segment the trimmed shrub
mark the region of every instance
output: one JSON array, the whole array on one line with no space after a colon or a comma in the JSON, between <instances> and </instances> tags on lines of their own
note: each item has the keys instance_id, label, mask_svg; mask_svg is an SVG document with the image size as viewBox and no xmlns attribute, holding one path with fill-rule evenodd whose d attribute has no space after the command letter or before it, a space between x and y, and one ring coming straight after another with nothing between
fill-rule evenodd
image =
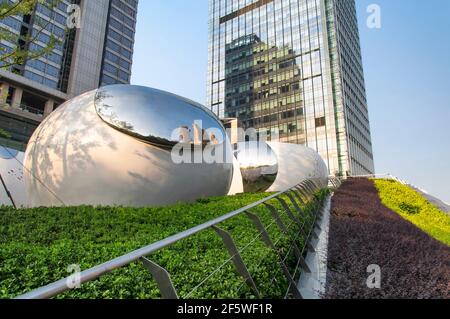
<instances>
[{"instance_id":1,"label":"trimmed shrub","mask_svg":"<svg viewBox=\"0 0 450 319\"><path fill-rule=\"evenodd\" d=\"M450 247L433 238L388 208L381 202L373 182L366 179L350 179L344 183L334 196L332 202L332 212L329 236L327 285L325 298L335 299L372 298L409 298L413 299L436 298L450 299L449 286L450 278ZM367 282L371 274L367 270L370 265L378 265L381 270L381 289L372 289L368 287ZM416 215L402 214L414 217L423 215L422 211ZM408 198L403 197L402 202L410 203Z\"/></svg>"},{"instance_id":2,"label":"trimmed shrub","mask_svg":"<svg viewBox=\"0 0 450 319\"><path fill-rule=\"evenodd\" d=\"M67 269L69 265L77 264L84 270L140 248L269 196L263 193L204 199L192 204L180 204L161 208L81 207L25 209L16 211L6 207L0 208L0 298L11 298L69 276ZM181 298L255 298L255 294L244 284L231 263L227 262L230 258L220 238L210 229L147 257L167 269ZM277 255L258 238L259 234L249 219L242 215L221 224L220 227L231 233L240 249L246 247L242 256L260 291L264 298L284 298L287 288L287 282L280 268ZM135 263L102 276L97 280L84 284L82 288L62 294L57 298L160 298L160 293L148 270L139 263ZM285 236L274 223L268 211L261 206L251 211L261 218L281 255L288 253L293 237L297 235L291 220L283 213L279 213L286 225L291 225L289 235ZM302 216L308 226L312 220L308 213ZM296 241L301 246L305 239L301 235ZM270 203L281 211L281 207L275 200ZM289 258L290 267L295 267L295 260ZM210 277L203 285L197 287L206 277ZM320 193L318 197L323 198L326 193ZM307 213L312 207L304 207Z\"/></svg>"},{"instance_id":3,"label":"trimmed shrub","mask_svg":"<svg viewBox=\"0 0 450 319\"><path fill-rule=\"evenodd\" d=\"M441 211L427 200L420 194L411 188L398 182L380 179L378 180L373 180L380 196L382 203L436 239L450 246L450 216Z\"/></svg>"}]
</instances>

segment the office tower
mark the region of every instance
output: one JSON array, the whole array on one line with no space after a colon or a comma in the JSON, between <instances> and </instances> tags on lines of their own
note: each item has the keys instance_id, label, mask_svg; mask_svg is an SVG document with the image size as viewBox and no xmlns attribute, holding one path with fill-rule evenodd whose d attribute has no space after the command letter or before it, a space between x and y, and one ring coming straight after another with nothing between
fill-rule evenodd
<instances>
[{"instance_id":1,"label":"office tower","mask_svg":"<svg viewBox=\"0 0 450 319\"><path fill-rule=\"evenodd\" d=\"M0 143L19 149L23 149L35 129L45 117L61 104L72 97L108 84L126 84L130 81L138 0L53 0L48 2L56 5L48 6L38 3L30 15L10 17L0 21L0 27L7 28L17 36L16 43L2 40L0 44L6 53L22 42L25 35L35 35L37 39L28 45L31 52L47 45L53 35L58 41L52 52L36 59L29 60L22 64L0 68L0 127L12 134L12 139L0 139ZM79 19L74 18L79 11Z\"/></svg>"},{"instance_id":2,"label":"office tower","mask_svg":"<svg viewBox=\"0 0 450 319\"><path fill-rule=\"evenodd\" d=\"M325 159L331 175L357 175L374 173L374 166L367 104L355 4L353 0L210 0L209 13L209 62L207 104L221 118L238 118L244 129L253 128L269 137L277 131L281 142L303 144L316 150Z\"/></svg>"}]
</instances>

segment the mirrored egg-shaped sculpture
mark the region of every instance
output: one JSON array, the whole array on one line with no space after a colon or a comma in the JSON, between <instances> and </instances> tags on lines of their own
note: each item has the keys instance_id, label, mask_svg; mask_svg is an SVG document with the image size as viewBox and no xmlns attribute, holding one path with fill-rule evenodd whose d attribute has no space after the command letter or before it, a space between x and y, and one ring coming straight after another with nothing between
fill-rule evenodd
<instances>
[{"instance_id":1,"label":"mirrored egg-shaped sculpture","mask_svg":"<svg viewBox=\"0 0 450 319\"><path fill-rule=\"evenodd\" d=\"M268 144L262 141L241 142L236 144L236 157L239 164L243 182L243 188L245 193L254 192L264 192L270 188L277 178L278 170L278 161L276 155Z\"/></svg>"},{"instance_id":2,"label":"mirrored egg-shaped sculpture","mask_svg":"<svg viewBox=\"0 0 450 319\"><path fill-rule=\"evenodd\" d=\"M279 168L277 177L275 181L268 190L270 192L279 192L295 186L308 179L314 180L319 187L327 187L329 175L327 165L319 154L314 150L305 146L294 144L274 142L268 142L268 143L278 159Z\"/></svg>"},{"instance_id":3,"label":"mirrored egg-shaped sculpture","mask_svg":"<svg viewBox=\"0 0 450 319\"><path fill-rule=\"evenodd\" d=\"M230 189L233 173L233 163L225 161L205 162L203 156L206 150L213 154L225 152L232 153L232 149L222 124L208 109L194 102L170 93L145 87L125 85L113 85L83 94L63 104L42 122L31 138L25 156L25 178L30 206L91 205L153 206L196 200L201 197L226 195ZM184 159L174 158L174 149L182 145L178 153Z\"/></svg>"}]
</instances>

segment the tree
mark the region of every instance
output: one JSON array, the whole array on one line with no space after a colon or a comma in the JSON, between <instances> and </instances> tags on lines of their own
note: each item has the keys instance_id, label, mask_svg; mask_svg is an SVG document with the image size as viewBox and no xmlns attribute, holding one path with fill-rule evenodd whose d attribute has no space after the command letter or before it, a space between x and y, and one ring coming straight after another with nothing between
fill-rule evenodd
<instances>
[{"instance_id":1,"label":"tree","mask_svg":"<svg viewBox=\"0 0 450 319\"><path fill-rule=\"evenodd\" d=\"M44 47L39 46L39 50L34 48L30 49L30 44L35 43L45 29L49 26L50 22L38 17L33 23L38 26L37 30L30 30L24 34L18 35L5 27L0 27L0 39L8 42L14 44L13 49L5 46L0 46L0 67L4 69L8 69L15 65L22 65L29 60L36 59L47 54L51 53L55 46L62 41L52 34ZM37 5L41 5L51 10L62 0L0 0L0 21L7 19L14 19L11 17L26 17L31 15Z\"/></svg>"}]
</instances>

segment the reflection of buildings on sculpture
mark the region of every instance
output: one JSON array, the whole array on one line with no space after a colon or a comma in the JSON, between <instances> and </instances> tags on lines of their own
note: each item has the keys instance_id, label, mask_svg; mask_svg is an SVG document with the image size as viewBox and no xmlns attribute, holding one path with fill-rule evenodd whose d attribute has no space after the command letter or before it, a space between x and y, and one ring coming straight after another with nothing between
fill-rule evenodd
<instances>
[{"instance_id":1,"label":"reflection of buildings on sculpture","mask_svg":"<svg viewBox=\"0 0 450 319\"><path fill-rule=\"evenodd\" d=\"M50 43L52 35L59 41L50 53L18 65L0 65L0 127L13 135L11 140L0 139L0 143L23 151L32 134L45 117L67 100L80 94L108 84L128 84L130 81L138 0L104 0L100 1L82 0L62 0L54 7L45 6L45 2L39 1L31 15L9 17L0 21L0 27L10 30L17 40L2 39L0 46L4 52L11 52L26 35L37 39L28 45L31 52L36 52ZM80 5L82 18L80 28L67 29L67 22L69 17L68 8L71 4Z\"/></svg>"},{"instance_id":2,"label":"reflection of buildings on sculpture","mask_svg":"<svg viewBox=\"0 0 450 319\"><path fill-rule=\"evenodd\" d=\"M209 67L207 83L207 106L220 117L237 117L245 128L252 127L269 135L278 130L281 142L302 144L317 151L325 161L331 174L348 174L357 175L374 173L374 167L370 129L355 5L354 0L324 0L320 1L298 0L283 1L265 0L210 0L210 34Z\"/></svg>"}]
</instances>

